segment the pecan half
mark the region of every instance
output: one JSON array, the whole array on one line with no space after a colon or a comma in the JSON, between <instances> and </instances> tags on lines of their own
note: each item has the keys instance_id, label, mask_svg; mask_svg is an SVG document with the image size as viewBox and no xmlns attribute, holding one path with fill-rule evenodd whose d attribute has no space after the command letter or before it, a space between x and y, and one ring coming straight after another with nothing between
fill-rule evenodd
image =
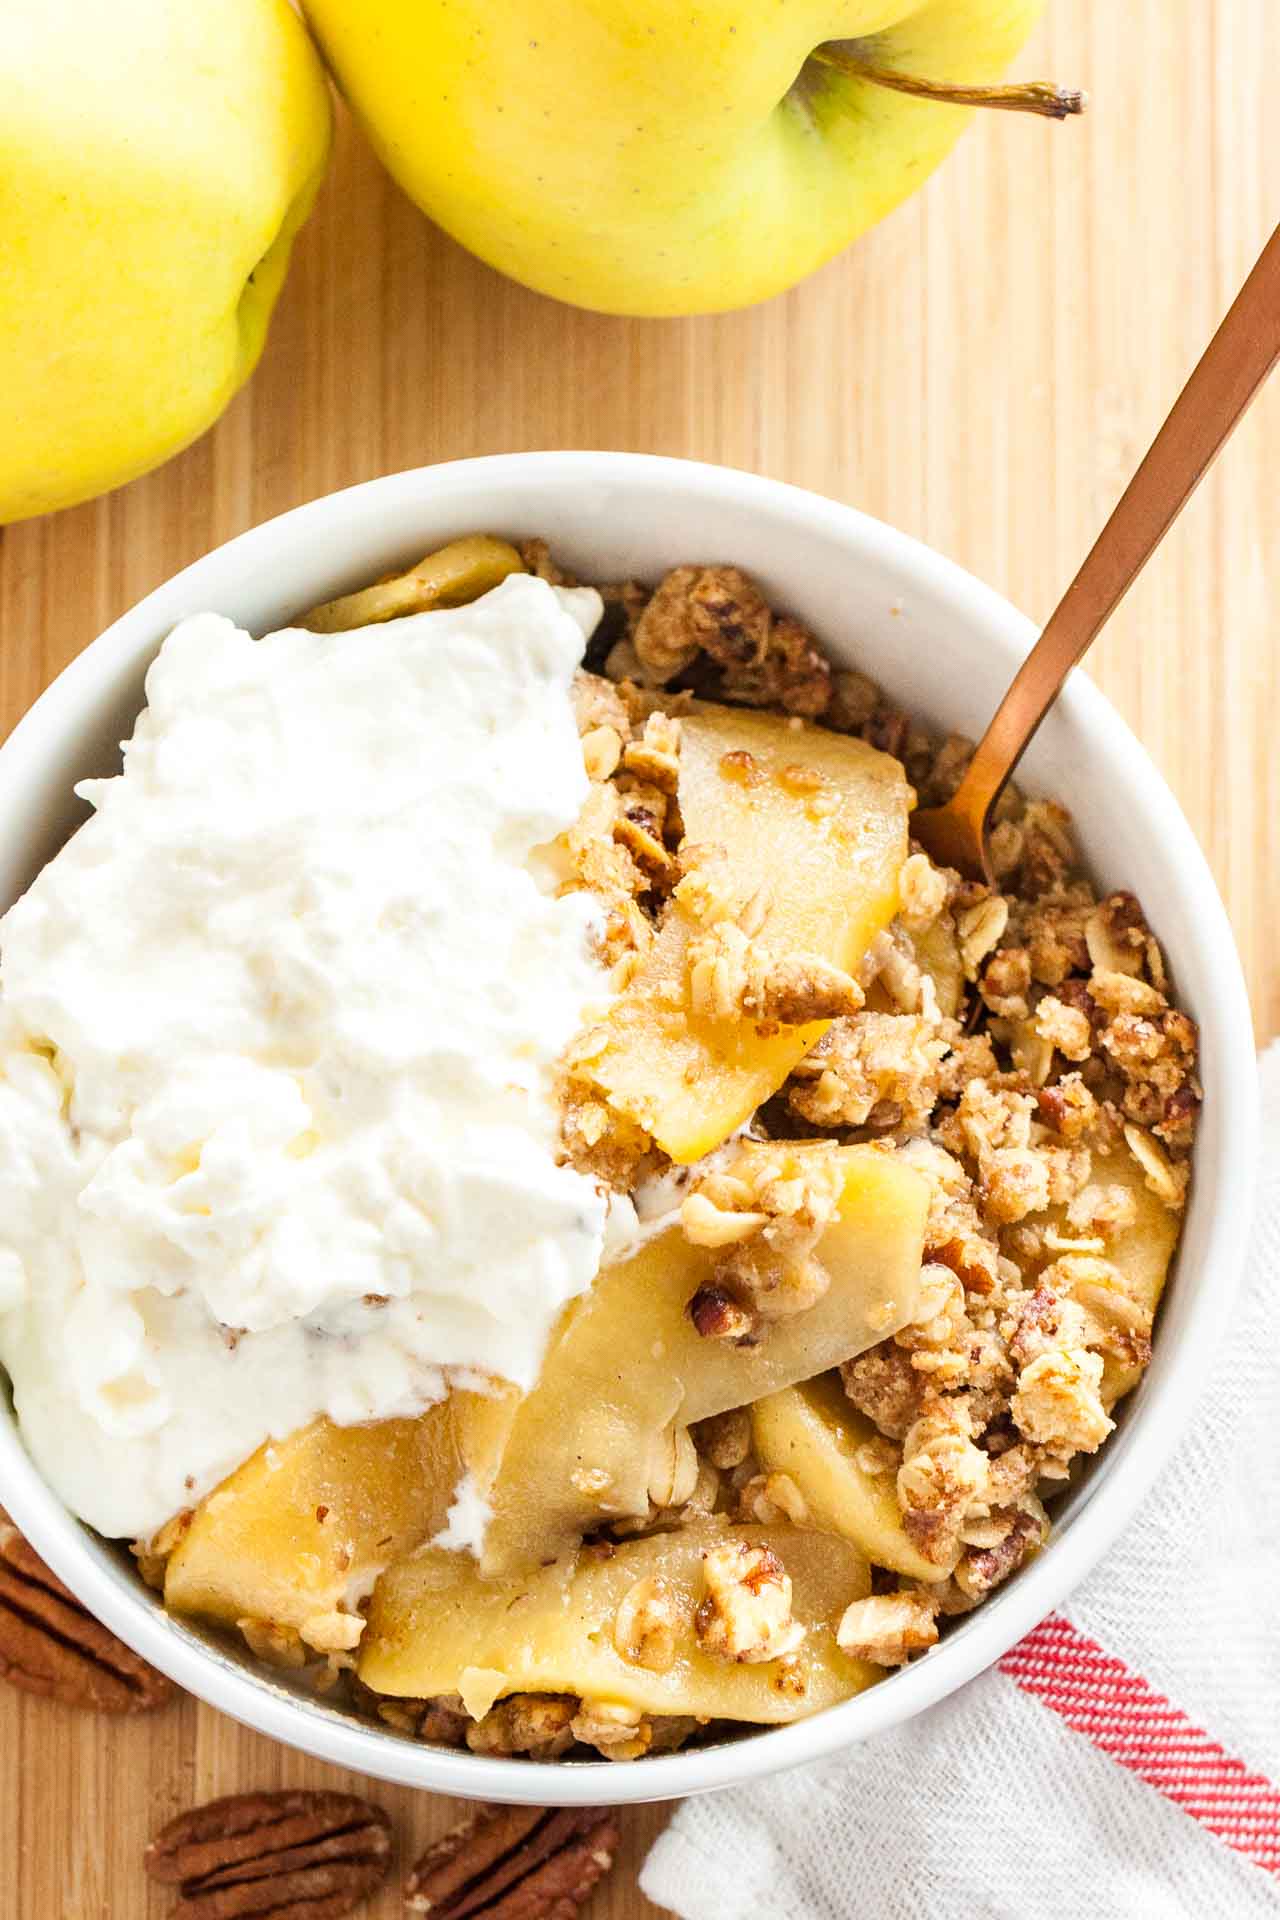
<instances>
[{"instance_id":1,"label":"pecan half","mask_svg":"<svg viewBox=\"0 0 1280 1920\"><path fill-rule=\"evenodd\" d=\"M19 1688L72 1706L118 1713L146 1711L165 1705L174 1695L173 1683L152 1668L91 1615L49 1569L17 1529L0 1520L0 1675Z\"/></svg>"},{"instance_id":2,"label":"pecan half","mask_svg":"<svg viewBox=\"0 0 1280 1920\"><path fill-rule=\"evenodd\" d=\"M273 1920L338 1920L380 1885L392 1860L390 1823L385 1811L356 1796L330 1791L293 1790L242 1794L218 1799L176 1816L153 1838L144 1855L145 1869L154 1880L180 1888L181 1896L171 1920L247 1920L248 1916L271 1914Z\"/></svg>"},{"instance_id":3,"label":"pecan half","mask_svg":"<svg viewBox=\"0 0 1280 1920\"><path fill-rule=\"evenodd\" d=\"M438 1920L562 1920L570 1920L611 1865L619 1836L615 1812L607 1808L553 1810L533 1807L482 1807L428 1848L405 1883L405 1905L411 1912L430 1913Z\"/></svg>"}]
</instances>

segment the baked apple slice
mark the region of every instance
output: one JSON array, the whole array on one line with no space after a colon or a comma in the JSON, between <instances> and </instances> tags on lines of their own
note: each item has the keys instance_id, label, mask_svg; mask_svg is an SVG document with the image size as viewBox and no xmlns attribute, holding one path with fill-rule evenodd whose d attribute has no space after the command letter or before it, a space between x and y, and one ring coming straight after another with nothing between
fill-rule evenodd
<instances>
[{"instance_id":1,"label":"baked apple slice","mask_svg":"<svg viewBox=\"0 0 1280 1920\"><path fill-rule=\"evenodd\" d=\"M847 1698L871 1684L880 1670L844 1655L833 1632L846 1606L870 1591L869 1567L860 1552L841 1538L789 1527L734 1527L712 1520L605 1549L589 1547L522 1575L486 1580L468 1557L424 1549L391 1567L375 1589L358 1668L361 1681L382 1694L419 1698L458 1694L474 1718L480 1718L497 1699L516 1691L572 1693L637 1712L766 1723L791 1721ZM769 1547L792 1582L791 1618L806 1631L785 1659L731 1659L709 1650L694 1626L705 1593L704 1554L728 1543ZM637 1612L656 1605L662 1630L646 1636Z\"/></svg>"},{"instance_id":2,"label":"baked apple slice","mask_svg":"<svg viewBox=\"0 0 1280 1920\"><path fill-rule=\"evenodd\" d=\"M880 1438L873 1424L849 1402L837 1376L830 1374L788 1387L757 1401L751 1409L754 1448L761 1465L768 1470L787 1474L799 1490L813 1525L849 1539L872 1563L930 1583L948 1575L959 1556L959 1544L949 1564L928 1560L917 1550L904 1529L896 1492L896 1474L873 1474L860 1460L861 1451Z\"/></svg>"},{"instance_id":3,"label":"baked apple slice","mask_svg":"<svg viewBox=\"0 0 1280 1920\"><path fill-rule=\"evenodd\" d=\"M610 1518L645 1515L654 1457L673 1421L685 1426L836 1366L912 1321L916 1308L929 1189L916 1172L876 1147L835 1148L845 1178L839 1212L815 1250L831 1278L827 1293L802 1312L767 1323L753 1347L704 1338L689 1318L689 1300L712 1273L713 1256L672 1227L625 1262L601 1274L590 1293L569 1306L536 1388L519 1405L494 1489L482 1563L486 1573L509 1573L562 1553ZM833 1149L792 1143L792 1154Z\"/></svg>"},{"instance_id":4,"label":"baked apple slice","mask_svg":"<svg viewBox=\"0 0 1280 1920\"><path fill-rule=\"evenodd\" d=\"M244 1622L301 1639L317 1650L335 1651L355 1645L363 1624L356 1610L385 1566L443 1528L458 1482L468 1471L482 1491L496 1469L518 1396L510 1389L494 1397L457 1392L419 1417L343 1427L322 1418L284 1440L266 1443L200 1504L168 1561L164 1593L167 1607L234 1625Z\"/></svg>"},{"instance_id":5,"label":"baked apple slice","mask_svg":"<svg viewBox=\"0 0 1280 1920\"><path fill-rule=\"evenodd\" d=\"M677 792L686 848L716 849L736 906L755 898L760 940L779 960L802 955L852 973L875 934L887 925L898 909L898 876L907 852L908 787L901 764L855 739L776 716L705 705L683 717ZM591 1077L615 1108L645 1129L676 1163L691 1163L718 1146L779 1086L830 1023L822 1018L793 1025L747 1017L719 1019L692 1011L689 945L706 931L678 890L647 959L602 1024L603 1045L590 1062Z\"/></svg>"},{"instance_id":6,"label":"baked apple slice","mask_svg":"<svg viewBox=\"0 0 1280 1920\"><path fill-rule=\"evenodd\" d=\"M1136 1386L1146 1368L1143 1345L1162 1296L1183 1223L1183 1212L1171 1209L1147 1184L1146 1174L1127 1146L1119 1146L1110 1155L1094 1157L1092 1179L1099 1187L1118 1187L1128 1194L1135 1211L1132 1223L1107 1235L1096 1250L1119 1274L1121 1286L1084 1276L1069 1290L1097 1327L1114 1330L1115 1341L1103 1344L1104 1371L1099 1394L1107 1410ZM1082 1235L1066 1221L1064 1208L1054 1208L1034 1220L1055 1226L1066 1249ZM1126 1352L1126 1335L1131 1332L1139 1337L1133 1349Z\"/></svg>"}]
</instances>

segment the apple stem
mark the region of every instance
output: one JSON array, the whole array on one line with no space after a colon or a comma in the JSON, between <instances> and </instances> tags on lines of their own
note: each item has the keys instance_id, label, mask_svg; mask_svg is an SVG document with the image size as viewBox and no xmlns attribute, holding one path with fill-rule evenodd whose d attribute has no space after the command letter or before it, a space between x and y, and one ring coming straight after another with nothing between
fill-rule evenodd
<instances>
[{"instance_id":1,"label":"apple stem","mask_svg":"<svg viewBox=\"0 0 1280 1920\"><path fill-rule=\"evenodd\" d=\"M1082 90L1063 88L1048 82L1027 82L1008 85L963 85L927 80L890 68L876 66L832 43L813 50L812 60L881 86L927 100L971 107L987 107L1029 113L1058 120L1083 113L1088 97Z\"/></svg>"}]
</instances>

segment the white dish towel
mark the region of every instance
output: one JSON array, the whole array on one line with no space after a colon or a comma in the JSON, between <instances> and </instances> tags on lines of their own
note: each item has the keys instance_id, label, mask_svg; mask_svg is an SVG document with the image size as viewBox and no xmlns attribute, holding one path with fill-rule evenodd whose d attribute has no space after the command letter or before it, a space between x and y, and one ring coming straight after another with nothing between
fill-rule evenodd
<instances>
[{"instance_id":1,"label":"white dish towel","mask_svg":"<svg viewBox=\"0 0 1280 1920\"><path fill-rule=\"evenodd\" d=\"M838 1758L743 1790L686 1801L647 1858L640 1885L652 1901L687 1920L1249 1920L1280 1917L1280 1043L1262 1060L1264 1154L1258 1219L1240 1312L1191 1427L1139 1516L1097 1572L1003 1661L936 1708Z\"/></svg>"}]
</instances>

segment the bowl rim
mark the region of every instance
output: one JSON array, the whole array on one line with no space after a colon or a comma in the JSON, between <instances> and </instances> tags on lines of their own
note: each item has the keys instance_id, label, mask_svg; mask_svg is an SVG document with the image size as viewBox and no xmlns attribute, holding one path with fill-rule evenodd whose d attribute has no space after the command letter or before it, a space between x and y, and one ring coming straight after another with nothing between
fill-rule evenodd
<instances>
[{"instance_id":1,"label":"bowl rim","mask_svg":"<svg viewBox=\"0 0 1280 1920\"><path fill-rule=\"evenodd\" d=\"M881 1685L811 1718L715 1746L658 1756L624 1769L606 1760L547 1763L429 1748L290 1691L266 1673L250 1672L158 1604L122 1571L112 1554L60 1504L22 1448L13 1419L0 1418L0 1483L9 1512L58 1576L126 1643L194 1695L267 1735L332 1763L395 1783L473 1799L564 1805L656 1801L727 1787L821 1758L912 1717L994 1663L1093 1567L1132 1516L1175 1445L1205 1378L1243 1268L1254 1190L1260 1118L1252 1022L1235 942L1207 863L1170 789L1126 723L1087 676L1077 670L1062 696L1062 707L1141 788L1146 817L1196 900L1201 943L1215 978L1214 1048L1233 1095L1213 1161L1196 1169L1215 1195L1210 1227L1214 1289L1200 1285L1180 1345L1107 1447L1105 1465L1071 1510L1069 1531L954 1629L934 1652ZM635 487L755 509L867 552L950 607L968 630L980 631L1010 675L1038 630L1000 594L924 543L855 508L798 487L732 468L664 456L603 451L547 451L493 455L408 469L320 496L247 530L188 565L122 614L56 677L0 746L0 797L30 780L45 730L94 712L145 635L161 633L194 604L192 593L230 564L240 573L277 548L329 539L338 553L354 506L418 499L426 518L437 500L519 484L531 498L552 478L590 484L623 475Z\"/></svg>"}]
</instances>

